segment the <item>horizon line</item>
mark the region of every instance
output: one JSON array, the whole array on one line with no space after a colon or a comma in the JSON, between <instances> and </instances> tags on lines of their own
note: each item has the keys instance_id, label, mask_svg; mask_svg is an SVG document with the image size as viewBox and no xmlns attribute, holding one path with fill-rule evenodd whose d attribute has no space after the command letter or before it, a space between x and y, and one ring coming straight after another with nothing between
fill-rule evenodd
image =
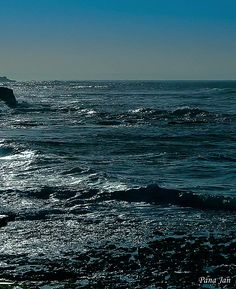
<instances>
[{"instance_id":1,"label":"horizon line","mask_svg":"<svg viewBox=\"0 0 236 289\"><path fill-rule=\"evenodd\" d=\"M134 82L139 82L137 81L145 82L147 81L154 82L164 81L169 82L167 81L174 82L181 82L179 81L188 82L208 82L213 81L211 82L218 81L236 81L236 79L40 79L20 80L12 79L8 82L12 81L17 82L25 82L36 81L40 82L47 81L58 81L62 82L71 81L83 81L110 82L116 82L120 81L121 82L125 81Z\"/></svg>"}]
</instances>

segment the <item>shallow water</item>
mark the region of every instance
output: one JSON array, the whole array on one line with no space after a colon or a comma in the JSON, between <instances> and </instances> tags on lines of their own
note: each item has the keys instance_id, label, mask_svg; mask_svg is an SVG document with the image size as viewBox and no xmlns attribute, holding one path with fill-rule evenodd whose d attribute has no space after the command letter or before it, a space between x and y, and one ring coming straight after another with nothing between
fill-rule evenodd
<instances>
[{"instance_id":1,"label":"shallow water","mask_svg":"<svg viewBox=\"0 0 236 289\"><path fill-rule=\"evenodd\" d=\"M8 279L22 281L28 284L48 284L60 280L59 285L74 288L91 288L103 280L105 288L145 288L149 286L162 286L165 282L177 289L177 277L167 273L160 277L161 269L148 261L148 265L136 267L141 257L139 250L144 247L152 248L154 240L165 239L168 244L173 245L168 238L181 238L184 247L191 240L206 239L200 247L204 248L213 243L217 254L219 239L230 236L229 244L234 244L236 201L235 194L236 156L235 152L236 128L236 82L168 82L140 81L100 82L53 81L49 82L18 82L10 84L18 100L17 109L9 109L3 103L0 109L0 201L0 213L9 216L8 225L1 228L1 276ZM126 265L133 272L128 276L123 267L112 270L116 259L114 251L120 256L126 256L130 250L137 253ZM208 267L201 266L202 274L208 274L206 269L219 266L232 264L230 276L236 275L232 260L218 262L215 266L208 257ZM146 277L145 266L152 272L156 270L159 277L148 279L143 285L137 272ZM190 286L191 279L181 277L183 288ZM83 258L92 265L93 270L83 266ZM224 254L229 256L233 253L226 247ZM165 263L168 258L163 254L160 258ZM106 263L105 259L113 260L113 265ZM198 276L192 272L196 285ZM172 259L178 248L173 248ZM157 256L153 253L153 259L157 263Z\"/></svg>"}]
</instances>

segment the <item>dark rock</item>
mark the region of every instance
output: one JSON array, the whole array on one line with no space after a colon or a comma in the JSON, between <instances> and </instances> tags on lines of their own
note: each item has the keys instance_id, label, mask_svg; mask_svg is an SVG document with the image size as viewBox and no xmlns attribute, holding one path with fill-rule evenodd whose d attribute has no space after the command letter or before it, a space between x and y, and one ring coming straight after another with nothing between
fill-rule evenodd
<instances>
[{"instance_id":1,"label":"dark rock","mask_svg":"<svg viewBox=\"0 0 236 289\"><path fill-rule=\"evenodd\" d=\"M0 227L6 226L9 220L9 217L6 215L0 215Z\"/></svg>"},{"instance_id":2,"label":"dark rock","mask_svg":"<svg viewBox=\"0 0 236 289\"><path fill-rule=\"evenodd\" d=\"M4 101L9 107L16 107L17 103L16 99L13 93L13 90L5 87L0 87L0 100Z\"/></svg>"}]
</instances>

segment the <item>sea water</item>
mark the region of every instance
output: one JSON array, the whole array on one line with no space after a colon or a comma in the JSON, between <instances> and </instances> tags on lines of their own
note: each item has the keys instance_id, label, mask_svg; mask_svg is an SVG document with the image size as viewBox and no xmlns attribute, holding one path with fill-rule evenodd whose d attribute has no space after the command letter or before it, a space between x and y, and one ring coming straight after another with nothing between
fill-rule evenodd
<instances>
[{"instance_id":1,"label":"sea water","mask_svg":"<svg viewBox=\"0 0 236 289\"><path fill-rule=\"evenodd\" d=\"M2 103L0 109L0 213L10 217L8 224L0 229L0 277L11 280L33 284L55 284L69 288L97 288L96 283L105 288L143 288L150 286L175 285L179 279L183 288L210 274L222 278L233 277L235 271L230 247L220 251L221 244L227 235L229 247L235 244L235 224L236 198L235 194L236 170L236 82L231 81L39 81L10 83L19 104L12 110ZM222 253L226 259L215 261L208 255L197 268L189 268L193 258L185 252L201 248L198 258L210 250L216 255ZM169 259L175 260L175 256L180 248L185 248L191 246L181 253L184 258L168 266ZM195 249L191 247L192 242L200 242ZM223 265L228 266L225 270L218 272Z\"/></svg>"}]
</instances>

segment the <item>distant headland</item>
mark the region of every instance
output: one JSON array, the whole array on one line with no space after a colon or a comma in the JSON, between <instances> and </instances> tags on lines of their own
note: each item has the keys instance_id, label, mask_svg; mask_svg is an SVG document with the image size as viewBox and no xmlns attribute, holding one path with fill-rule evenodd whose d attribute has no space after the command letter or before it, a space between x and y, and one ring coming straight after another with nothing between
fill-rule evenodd
<instances>
[{"instance_id":1,"label":"distant headland","mask_svg":"<svg viewBox=\"0 0 236 289\"><path fill-rule=\"evenodd\" d=\"M6 76L0 76L0 82L15 82L15 80L8 79Z\"/></svg>"}]
</instances>

